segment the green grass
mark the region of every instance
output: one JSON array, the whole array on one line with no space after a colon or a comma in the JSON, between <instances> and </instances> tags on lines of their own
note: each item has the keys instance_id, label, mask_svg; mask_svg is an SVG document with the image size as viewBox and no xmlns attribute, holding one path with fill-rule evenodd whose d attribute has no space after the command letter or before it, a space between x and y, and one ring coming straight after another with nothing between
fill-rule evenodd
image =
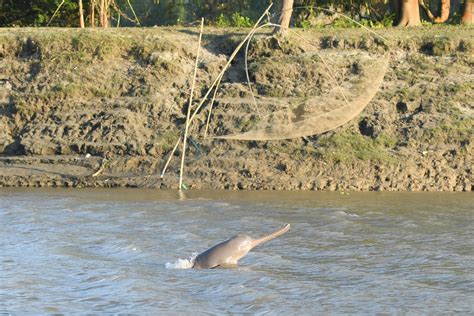
<instances>
[{"instance_id":1,"label":"green grass","mask_svg":"<svg viewBox=\"0 0 474 316\"><path fill-rule=\"evenodd\" d=\"M459 143L467 141L472 141L474 138L474 119L467 117L459 117L461 118L450 120L444 120L438 124L433 128L429 128L424 130L423 137L422 141L431 144L436 144L441 142L454 144L455 143Z\"/></svg>"},{"instance_id":2,"label":"green grass","mask_svg":"<svg viewBox=\"0 0 474 316\"><path fill-rule=\"evenodd\" d=\"M393 148L397 142L397 140L390 136L383 134L374 139L349 131L340 131L327 138L320 138L317 142L320 147L319 152L323 158L333 162L347 163L355 160L372 161L389 164L394 164L397 160L397 158L389 153L388 149Z\"/></svg>"},{"instance_id":3,"label":"green grass","mask_svg":"<svg viewBox=\"0 0 474 316\"><path fill-rule=\"evenodd\" d=\"M179 131L175 128L171 129L169 129L163 132L161 135L157 144L157 146L161 147L161 148L163 152L167 152L173 149L178 139L179 135Z\"/></svg>"}]
</instances>

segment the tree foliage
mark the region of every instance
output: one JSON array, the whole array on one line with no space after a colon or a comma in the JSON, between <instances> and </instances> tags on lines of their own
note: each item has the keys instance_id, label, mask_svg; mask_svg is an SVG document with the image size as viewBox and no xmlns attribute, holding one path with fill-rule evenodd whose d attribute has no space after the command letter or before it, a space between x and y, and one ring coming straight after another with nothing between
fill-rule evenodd
<instances>
[{"instance_id":1,"label":"tree foliage","mask_svg":"<svg viewBox=\"0 0 474 316\"><path fill-rule=\"evenodd\" d=\"M58 7L61 4L62 0L0 0L0 26L44 26L47 24ZM77 24L78 18L78 2L75 0L65 0L60 9L57 15L50 25L65 26Z\"/></svg>"},{"instance_id":2,"label":"tree foliage","mask_svg":"<svg viewBox=\"0 0 474 316\"><path fill-rule=\"evenodd\" d=\"M193 23L204 17L208 24L223 26L237 26L241 27L251 25L272 1L273 2L274 22L278 21L278 10L281 6L282 0L113 0L110 9L110 23L115 26L120 19L120 26L186 25ZM396 6L391 6L390 3L397 3L397 0L295 0L291 24L296 26L303 27L317 26L325 21L321 16L328 15L324 9L344 13L369 26L379 25L384 26L391 25L395 16L398 12ZM0 26L46 26L56 10L60 6L58 12L51 22L50 26L79 26L78 0L0 0ZM90 25L91 0L83 0L86 22L86 26ZM340 26L353 26L345 20L329 19L331 23ZM423 0L429 5L439 5L439 0ZM95 0L97 15L100 0ZM453 8L460 12L462 8ZM135 18L135 12L140 23ZM99 18L95 18L96 24Z\"/></svg>"}]
</instances>

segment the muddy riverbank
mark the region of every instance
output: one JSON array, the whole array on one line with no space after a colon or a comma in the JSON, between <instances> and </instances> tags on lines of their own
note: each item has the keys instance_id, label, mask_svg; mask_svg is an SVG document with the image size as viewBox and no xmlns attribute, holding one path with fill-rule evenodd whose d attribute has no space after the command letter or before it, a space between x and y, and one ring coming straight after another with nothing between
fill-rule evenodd
<instances>
[{"instance_id":1,"label":"muddy riverbank","mask_svg":"<svg viewBox=\"0 0 474 316\"><path fill-rule=\"evenodd\" d=\"M391 42L386 43L359 29L319 30L299 30L301 37L291 36L288 41L278 42L263 39L269 34L259 34L260 42L251 45L249 69L261 108L272 108L282 100L323 94L328 82L316 53L324 56L338 79L357 75L357 53L362 52L376 58L389 53L390 65L380 89L364 111L349 123L323 135L282 141L229 141L203 137L208 110L204 108L193 123L185 179L186 186L194 188L324 190L449 191L472 191L474 187L473 173L474 127L474 28L434 27L408 30L391 28L379 32ZM0 186L133 187L176 188L180 152L178 148L163 179L160 173L183 127L193 67L197 33L195 28L155 28L149 29L93 30L61 29L0 29ZM243 59L241 54L222 81L211 119L209 135L219 136L248 130L255 122L255 109L246 84ZM245 29L209 29L203 39L203 54L199 65L196 98L204 94L234 48L245 35Z\"/></svg>"}]
</instances>

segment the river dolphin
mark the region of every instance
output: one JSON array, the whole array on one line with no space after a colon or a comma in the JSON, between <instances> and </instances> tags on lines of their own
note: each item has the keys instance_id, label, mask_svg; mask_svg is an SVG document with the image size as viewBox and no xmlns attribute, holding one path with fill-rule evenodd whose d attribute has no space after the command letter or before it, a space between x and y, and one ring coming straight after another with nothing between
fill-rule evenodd
<instances>
[{"instance_id":1,"label":"river dolphin","mask_svg":"<svg viewBox=\"0 0 474 316\"><path fill-rule=\"evenodd\" d=\"M219 267L232 266L236 266L239 260L245 256L249 251L258 245L271 240L287 232L290 228L290 224L286 224L286 225L274 232L258 239L254 239L249 236L241 234L235 236L210 248L197 256L194 262L193 268L198 269L209 269Z\"/></svg>"}]
</instances>

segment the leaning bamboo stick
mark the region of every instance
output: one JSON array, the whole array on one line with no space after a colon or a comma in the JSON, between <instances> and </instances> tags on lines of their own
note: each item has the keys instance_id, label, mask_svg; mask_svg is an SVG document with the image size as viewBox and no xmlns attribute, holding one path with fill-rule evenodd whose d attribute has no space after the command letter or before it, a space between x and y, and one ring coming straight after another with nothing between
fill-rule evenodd
<instances>
[{"instance_id":1,"label":"leaning bamboo stick","mask_svg":"<svg viewBox=\"0 0 474 316\"><path fill-rule=\"evenodd\" d=\"M180 172L179 181L179 190L182 190L184 164L187 141L189 126L189 121L190 117L194 91L198 65L199 61L199 56L200 52L202 35L203 31L204 18L201 18L201 24L199 37L198 42L198 46L196 56L193 78L190 94L186 120L184 133L183 140L183 147L182 152Z\"/></svg>"},{"instance_id":2,"label":"leaning bamboo stick","mask_svg":"<svg viewBox=\"0 0 474 316\"><path fill-rule=\"evenodd\" d=\"M256 111L260 119L262 119L254 93L251 84L248 68L248 52L250 43L256 32L260 29L268 26L272 26L276 28L281 27L280 25L271 23L266 23L254 29L249 33L249 37L246 44L244 57L245 69L246 76L250 94L251 94ZM317 55L321 60L326 67L329 74L331 78L339 89L347 105L348 101L339 84L335 78L331 70L328 65L324 59L320 54L316 52ZM210 121L211 113L213 106L216 94L220 81L221 77L218 82L216 87L211 101L204 134L204 138L207 138L208 129ZM299 34L295 32L295 34L304 40ZM308 42L310 45L314 45Z\"/></svg>"},{"instance_id":3,"label":"leaning bamboo stick","mask_svg":"<svg viewBox=\"0 0 474 316\"><path fill-rule=\"evenodd\" d=\"M64 4L65 0L61 0L63 1L60 3L55 11L51 17L49 21L46 26L49 26L53 19L56 15L58 11L59 11L63 4Z\"/></svg>"},{"instance_id":4,"label":"leaning bamboo stick","mask_svg":"<svg viewBox=\"0 0 474 316\"><path fill-rule=\"evenodd\" d=\"M198 113L201 108L210 94L212 90L222 78L224 74L227 70L233 60L245 43L251 36L254 29L258 28L261 21L267 14L272 5L272 2L268 7L262 15L255 24L250 32L238 46L234 50L226 64L223 68L210 87L203 98L194 111L192 116L190 117L190 123Z\"/></svg>"},{"instance_id":5,"label":"leaning bamboo stick","mask_svg":"<svg viewBox=\"0 0 474 316\"><path fill-rule=\"evenodd\" d=\"M127 2L132 12L135 19L136 24L140 26L140 22L131 3L130 4L130 0L127 0Z\"/></svg>"},{"instance_id":6,"label":"leaning bamboo stick","mask_svg":"<svg viewBox=\"0 0 474 316\"><path fill-rule=\"evenodd\" d=\"M209 96L214 87L218 88L217 85L221 80L225 72L228 68L233 60L245 43L251 36L252 32L258 27L262 19L266 16L268 16L269 11L273 4L271 2L265 11L257 21L254 25L251 31L244 39L234 50L226 64L221 71L209 88L204 96L194 111L189 120L189 124L191 123ZM179 137L175 146L181 141L181 137ZM162 172L162 177L164 176L164 172Z\"/></svg>"},{"instance_id":7,"label":"leaning bamboo stick","mask_svg":"<svg viewBox=\"0 0 474 316\"><path fill-rule=\"evenodd\" d=\"M161 173L160 177L162 180L164 176L168 166L181 140L181 137L179 137L179 138L173 149L170 154Z\"/></svg>"},{"instance_id":8,"label":"leaning bamboo stick","mask_svg":"<svg viewBox=\"0 0 474 316\"><path fill-rule=\"evenodd\" d=\"M209 110L204 133L204 137L205 139L207 138L209 123L210 125L210 120L213 108L213 106L220 83L221 80L219 80L214 90L214 92L212 97L211 102L209 106ZM222 77L221 78L222 80Z\"/></svg>"}]
</instances>

